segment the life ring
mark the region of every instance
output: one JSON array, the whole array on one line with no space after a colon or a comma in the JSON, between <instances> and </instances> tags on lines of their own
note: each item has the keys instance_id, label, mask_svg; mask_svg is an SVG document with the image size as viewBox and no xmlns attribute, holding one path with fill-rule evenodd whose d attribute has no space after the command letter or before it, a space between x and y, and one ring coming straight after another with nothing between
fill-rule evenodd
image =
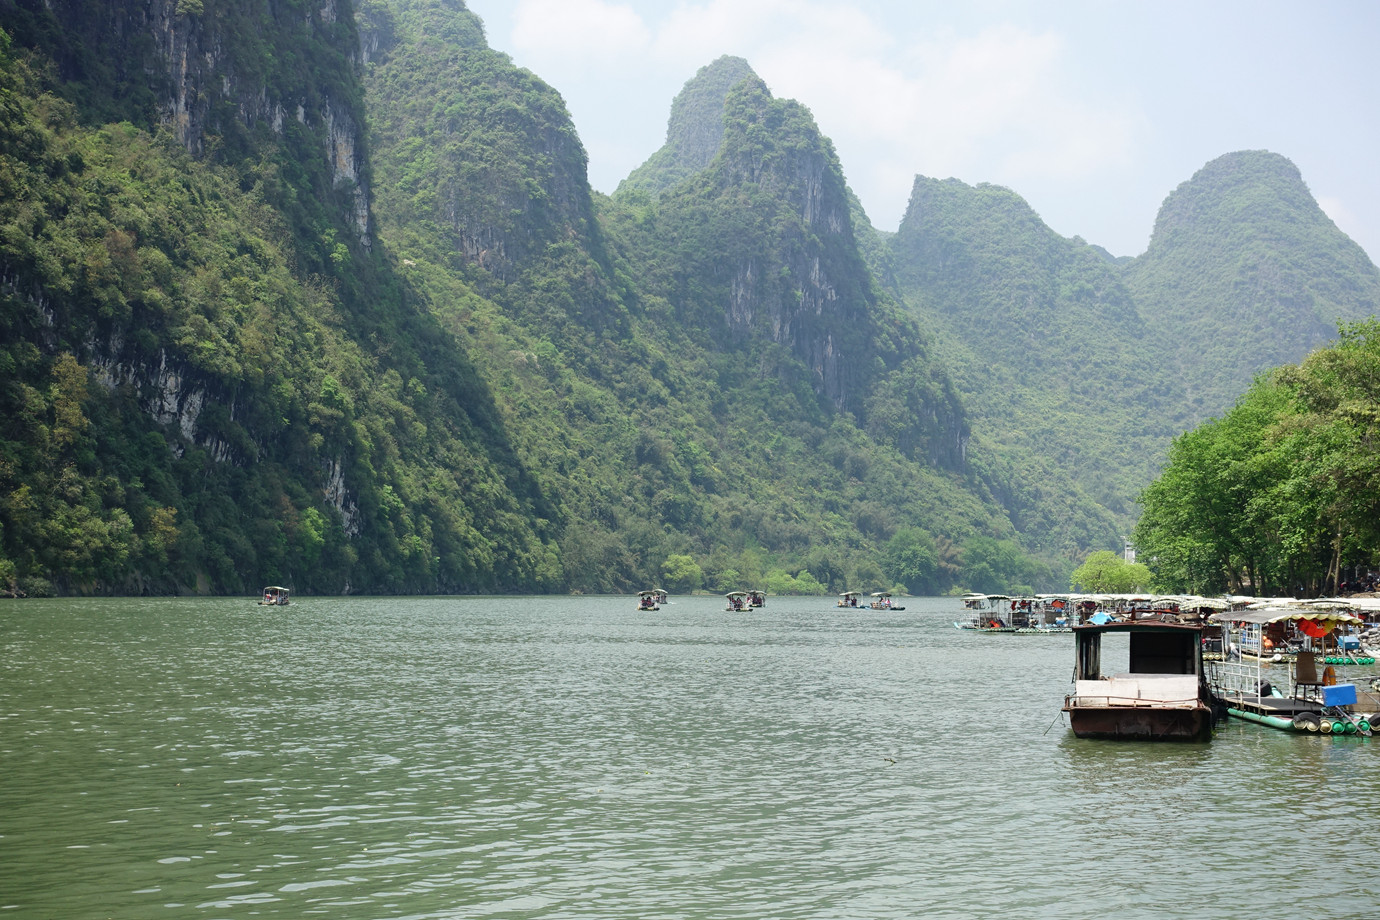
<instances>
[{"instance_id":1,"label":"life ring","mask_svg":"<svg viewBox=\"0 0 1380 920\"><path fill-rule=\"evenodd\" d=\"M1325 686L1336 686L1337 680L1335 669L1329 665L1324 670L1322 677L1322 684Z\"/></svg>"}]
</instances>

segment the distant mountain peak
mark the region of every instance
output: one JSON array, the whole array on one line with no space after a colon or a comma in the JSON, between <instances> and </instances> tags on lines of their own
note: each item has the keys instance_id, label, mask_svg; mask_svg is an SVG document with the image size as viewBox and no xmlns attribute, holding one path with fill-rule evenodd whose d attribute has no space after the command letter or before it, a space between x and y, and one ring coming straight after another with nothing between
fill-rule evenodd
<instances>
[{"instance_id":1,"label":"distant mountain peak","mask_svg":"<svg viewBox=\"0 0 1380 920\"><path fill-rule=\"evenodd\" d=\"M748 62L742 58L725 55L702 67L672 101L665 144L620 184L619 191L638 188L656 195L686 177L704 169L712 162L723 142L725 101L730 91L745 79L756 76Z\"/></svg>"},{"instance_id":2,"label":"distant mountain peak","mask_svg":"<svg viewBox=\"0 0 1380 920\"><path fill-rule=\"evenodd\" d=\"M1380 275L1363 250L1335 226L1314 199L1297 167L1287 158L1266 150L1230 152L1209 162L1167 197L1159 212L1148 250L1129 265L1127 281L1144 315L1175 352L1183 376L1202 397L1201 417L1226 409L1262 370L1295 362L1334 337L1338 323L1372 316L1380 303Z\"/></svg>"},{"instance_id":3,"label":"distant mountain peak","mask_svg":"<svg viewBox=\"0 0 1380 920\"><path fill-rule=\"evenodd\" d=\"M1296 216L1307 215L1319 221L1326 219L1306 185L1298 168L1287 157L1264 150L1250 150L1224 154L1207 163L1166 198L1157 216L1150 248L1162 245L1178 231L1213 232L1214 227L1277 216L1287 211Z\"/></svg>"}]
</instances>

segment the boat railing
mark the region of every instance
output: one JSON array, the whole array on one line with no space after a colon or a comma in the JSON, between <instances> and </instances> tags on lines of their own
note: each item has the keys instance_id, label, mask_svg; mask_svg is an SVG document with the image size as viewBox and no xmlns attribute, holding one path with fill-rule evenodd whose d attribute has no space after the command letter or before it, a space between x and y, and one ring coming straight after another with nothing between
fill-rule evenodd
<instances>
[{"instance_id":1,"label":"boat railing","mask_svg":"<svg viewBox=\"0 0 1380 920\"><path fill-rule=\"evenodd\" d=\"M1217 661L1204 663L1209 686L1216 696L1227 701L1242 700L1249 696L1253 701L1259 699L1263 685L1270 682L1271 672L1266 669L1267 663L1259 659L1246 661ZM1284 679L1288 682L1289 676L1286 672ZM1285 691L1289 688L1285 686L1280 690Z\"/></svg>"}]
</instances>

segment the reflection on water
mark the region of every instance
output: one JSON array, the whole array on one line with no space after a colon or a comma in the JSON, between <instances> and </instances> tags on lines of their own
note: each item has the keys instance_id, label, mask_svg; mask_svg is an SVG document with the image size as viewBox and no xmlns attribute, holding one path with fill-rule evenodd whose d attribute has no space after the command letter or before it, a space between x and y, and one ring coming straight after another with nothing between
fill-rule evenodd
<instances>
[{"instance_id":1,"label":"reflection on water","mask_svg":"<svg viewBox=\"0 0 1380 920\"><path fill-rule=\"evenodd\" d=\"M908 599L906 612L839 611L830 599L773 598L765 611L728 615L718 598L677 598L657 614L637 613L634 598L303 599L284 609L257 608L251 600L27 601L0 605L0 908L22 917L578 917L1258 917L1258 904L1231 878L1268 872L1272 904L1308 903L1308 917L1362 917L1376 900L1366 876L1334 870L1380 864L1366 816L1380 770L1370 740L1298 736L1230 722L1210 745L1154 745L1077 741L1058 713L1073 667L1069 636L978 635L952 629L958 601ZM1288 872L1261 868L1285 854Z\"/></svg>"}]
</instances>

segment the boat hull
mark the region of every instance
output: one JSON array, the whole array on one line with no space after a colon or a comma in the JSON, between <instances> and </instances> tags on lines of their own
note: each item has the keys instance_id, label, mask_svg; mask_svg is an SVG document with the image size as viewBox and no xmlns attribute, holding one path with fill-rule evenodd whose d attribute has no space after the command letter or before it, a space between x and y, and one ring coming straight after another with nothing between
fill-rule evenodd
<instances>
[{"instance_id":1,"label":"boat hull","mask_svg":"<svg viewBox=\"0 0 1380 920\"><path fill-rule=\"evenodd\" d=\"M1064 709L1069 715L1071 729L1077 738L1117 740L1209 741L1212 735L1213 717L1211 709L1205 705L1188 708L1102 706L1098 707L1082 707L1067 704Z\"/></svg>"}]
</instances>

